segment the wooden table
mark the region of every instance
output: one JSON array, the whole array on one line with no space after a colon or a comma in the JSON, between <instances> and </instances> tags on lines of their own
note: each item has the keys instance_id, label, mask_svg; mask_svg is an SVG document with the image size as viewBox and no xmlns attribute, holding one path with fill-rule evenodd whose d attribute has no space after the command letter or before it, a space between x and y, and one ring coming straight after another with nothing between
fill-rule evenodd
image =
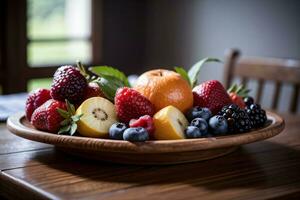
<instances>
[{"instance_id":1,"label":"wooden table","mask_svg":"<svg viewBox=\"0 0 300 200\"><path fill-rule=\"evenodd\" d=\"M280 135L265 141L245 145L233 153L223 157L212 160L188 164L165 166L138 166L113 164L82 159L65 154L48 145L29 141L18 137L8 132L4 124L0 124L0 195L10 199L38 199L42 198L57 199L176 199L267 199L271 198L280 199L300 199L300 117L285 116L286 128Z\"/></svg>"}]
</instances>

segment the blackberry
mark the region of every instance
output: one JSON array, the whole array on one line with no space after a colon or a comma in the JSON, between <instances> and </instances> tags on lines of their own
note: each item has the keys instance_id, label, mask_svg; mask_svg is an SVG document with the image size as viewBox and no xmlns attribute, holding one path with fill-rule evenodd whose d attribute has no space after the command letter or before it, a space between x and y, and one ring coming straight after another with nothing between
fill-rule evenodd
<instances>
[{"instance_id":1,"label":"blackberry","mask_svg":"<svg viewBox=\"0 0 300 200\"><path fill-rule=\"evenodd\" d=\"M252 127L252 123L248 115L245 110L240 108L235 104L231 104L231 105L224 106L222 109L218 114L223 116L227 121L228 127L228 132L231 133L240 133L249 131Z\"/></svg>"},{"instance_id":2,"label":"blackberry","mask_svg":"<svg viewBox=\"0 0 300 200\"><path fill-rule=\"evenodd\" d=\"M261 109L260 105L258 104L251 104L251 105L246 107L246 111L252 122L254 128L258 128L263 126L267 120L267 118L265 110Z\"/></svg>"},{"instance_id":3,"label":"blackberry","mask_svg":"<svg viewBox=\"0 0 300 200\"><path fill-rule=\"evenodd\" d=\"M254 103L254 99L250 96L248 96L243 99L243 100L246 106L249 106Z\"/></svg>"}]
</instances>

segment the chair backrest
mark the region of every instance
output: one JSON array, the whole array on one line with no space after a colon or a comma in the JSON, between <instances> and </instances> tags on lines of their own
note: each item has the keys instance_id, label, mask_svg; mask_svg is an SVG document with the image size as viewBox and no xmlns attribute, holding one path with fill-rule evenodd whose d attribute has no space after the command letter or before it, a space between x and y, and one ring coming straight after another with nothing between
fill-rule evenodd
<instances>
[{"instance_id":1,"label":"chair backrest","mask_svg":"<svg viewBox=\"0 0 300 200\"><path fill-rule=\"evenodd\" d=\"M274 93L272 98L271 109L278 109L278 101L283 83L288 83L292 84L293 90L292 96L289 108L290 113L297 113L297 102L299 93L300 85L300 61L287 59L267 58L245 57L240 57L239 50L231 49L226 53L225 70L224 76L225 86L227 89L231 84L234 77L240 77L243 85L247 85L249 79L254 79L258 81L258 85L256 97L256 101L260 103L262 95L263 90L263 86L266 81L273 81L275 84L275 88Z\"/></svg>"}]
</instances>

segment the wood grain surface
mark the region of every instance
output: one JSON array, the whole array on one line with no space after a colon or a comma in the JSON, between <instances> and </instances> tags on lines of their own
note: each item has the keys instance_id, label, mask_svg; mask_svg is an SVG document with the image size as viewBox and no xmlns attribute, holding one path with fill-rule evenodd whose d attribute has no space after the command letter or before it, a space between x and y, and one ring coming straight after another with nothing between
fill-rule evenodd
<instances>
[{"instance_id":1,"label":"wood grain surface","mask_svg":"<svg viewBox=\"0 0 300 200\"><path fill-rule=\"evenodd\" d=\"M300 199L300 116L285 116L286 126L285 130L279 135L264 141L245 145L232 153L216 159L186 164L159 166L147 166L114 164L98 161L94 161L73 156L62 152L48 145L26 140L9 133L4 124L0 126L0 194L9 199L176 199Z\"/></svg>"},{"instance_id":2,"label":"wood grain surface","mask_svg":"<svg viewBox=\"0 0 300 200\"><path fill-rule=\"evenodd\" d=\"M31 140L55 145L60 149L66 152L83 157L119 163L130 164L144 164L151 165L155 164L159 165L168 164L175 164L199 161L210 159L225 155L234 151L238 146L266 139L274 136L280 133L284 128L284 121L279 115L267 111L268 121L265 127L247 133L239 134L232 134L225 136L202 138L197 139L167 140L155 140L135 143L126 141L76 136L60 135L45 132L37 130L31 126L22 113L17 114L10 117L7 122L8 129L13 133L21 137Z\"/></svg>"}]
</instances>

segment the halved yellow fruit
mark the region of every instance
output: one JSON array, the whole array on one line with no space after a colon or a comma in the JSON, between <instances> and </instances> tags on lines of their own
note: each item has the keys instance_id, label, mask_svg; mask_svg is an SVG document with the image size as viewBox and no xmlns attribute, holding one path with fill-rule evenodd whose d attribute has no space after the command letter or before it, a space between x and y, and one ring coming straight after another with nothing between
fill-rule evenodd
<instances>
[{"instance_id":1,"label":"halved yellow fruit","mask_svg":"<svg viewBox=\"0 0 300 200\"><path fill-rule=\"evenodd\" d=\"M117 118L114 104L112 103L108 100L104 98L100 97L93 97L84 101L79 107L76 111L76 115L78 115L83 114L83 115L80 119L77 124L78 126L77 130L81 135L89 137L98 137L107 138L110 126L114 123L117 122Z\"/></svg>"},{"instance_id":2,"label":"halved yellow fruit","mask_svg":"<svg viewBox=\"0 0 300 200\"><path fill-rule=\"evenodd\" d=\"M156 113L153 118L155 127L155 131L154 135L155 139L162 140L180 139L184 139L185 138L184 131L185 129L188 125L188 121L184 115L180 110L173 106L167 106Z\"/></svg>"}]
</instances>

